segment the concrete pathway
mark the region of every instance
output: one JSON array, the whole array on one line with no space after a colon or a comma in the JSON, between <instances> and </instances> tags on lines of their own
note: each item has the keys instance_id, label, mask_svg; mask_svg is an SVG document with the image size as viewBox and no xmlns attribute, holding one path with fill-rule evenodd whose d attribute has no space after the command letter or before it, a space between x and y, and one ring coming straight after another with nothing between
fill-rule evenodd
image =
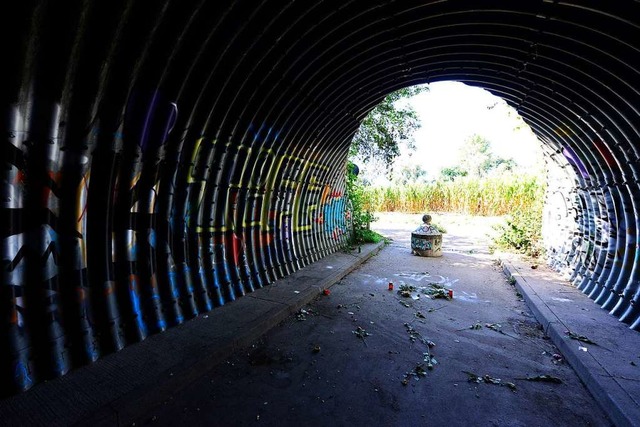
<instances>
[{"instance_id":1,"label":"concrete pathway","mask_svg":"<svg viewBox=\"0 0 640 427\"><path fill-rule=\"evenodd\" d=\"M515 257L503 255L503 265L506 276L514 278L514 284L523 296L547 334L556 345L609 417L618 426L640 425L640 333L633 331L603 310L584 294L561 278L557 273L543 266L532 269L530 265ZM591 344L570 337L578 337L583 336L596 344Z\"/></svg>"},{"instance_id":2,"label":"concrete pathway","mask_svg":"<svg viewBox=\"0 0 640 427\"><path fill-rule=\"evenodd\" d=\"M36 385L26 392L0 401L0 426L63 426L74 425L109 426L130 425L137 416L170 395L178 392L224 360L235 351L249 345L273 327L297 311L327 288L338 281L380 250L383 244L363 246L360 252L338 252L267 287L258 290L222 307L214 309L164 333L152 336L117 353L106 356L91 365L77 369L58 379Z\"/></svg>"},{"instance_id":3,"label":"concrete pathway","mask_svg":"<svg viewBox=\"0 0 640 427\"><path fill-rule=\"evenodd\" d=\"M319 296L250 345L230 355L224 363L205 373L191 385L171 395L135 419L136 424L224 426L228 425L327 426L379 425L390 426L426 425L441 426L495 425L500 426L608 426L612 423L535 319L522 297L506 279L501 267L490 253L480 226L451 222L440 224L450 229L444 240L445 253L440 259L411 256L408 235L414 224L383 220L379 223L394 240L377 255L331 287L330 296ZM433 298L441 287L454 292L454 299ZM389 281L394 284L394 290L388 290ZM401 288L409 290L404 297Z\"/></svg>"},{"instance_id":4,"label":"concrete pathway","mask_svg":"<svg viewBox=\"0 0 640 427\"><path fill-rule=\"evenodd\" d=\"M395 240L362 266L382 245L365 245L360 253L339 252L274 284L159 335L22 394L0 402L0 425L214 425L506 425L511 426L638 425L640 335L621 324L543 266L534 269L517 259L504 257L500 266L487 247L487 218L473 224L461 217L433 218L448 229L442 258L421 258L410 255L408 233L419 221L419 216L390 217L375 225ZM454 300L429 298L435 284L454 291ZM597 346L570 339L565 330L591 338ZM396 293L401 285L411 287L408 298ZM530 381L545 375L562 383ZM391 280L395 290L387 290Z\"/></svg>"}]
</instances>

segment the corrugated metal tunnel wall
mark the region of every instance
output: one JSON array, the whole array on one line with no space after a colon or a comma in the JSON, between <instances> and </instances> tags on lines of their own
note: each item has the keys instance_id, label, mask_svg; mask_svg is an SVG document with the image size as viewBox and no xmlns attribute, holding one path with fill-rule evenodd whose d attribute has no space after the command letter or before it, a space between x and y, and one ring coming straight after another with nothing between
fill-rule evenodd
<instances>
[{"instance_id":1,"label":"corrugated metal tunnel wall","mask_svg":"<svg viewBox=\"0 0 640 427\"><path fill-rule=\"evenodd\" d=\"M0 289L0 379L4 395L14 393L141 340L270 283L342 247L349 232L343 180L349 142L364 116L385 94L405 86L452 79L485 88L514 106L542 141L550 164L559 166L551 180L545 228L551 263L598 303L635 329L640 329L639 199L638 89L640 3L636 1L447 1L335 0L98 1L6 1L0 7L5 41L1 95L6 140L2 143L2 283Z\"/></svg>"}]
</instances>

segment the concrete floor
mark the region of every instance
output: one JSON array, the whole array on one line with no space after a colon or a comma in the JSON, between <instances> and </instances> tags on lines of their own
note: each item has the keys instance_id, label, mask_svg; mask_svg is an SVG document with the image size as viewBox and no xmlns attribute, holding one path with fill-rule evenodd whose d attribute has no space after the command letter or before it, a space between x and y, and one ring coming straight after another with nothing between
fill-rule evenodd
<instances>
[{"instance_id":1,"label":"concrete floor","mask_svg":"<svg viewBox=\"0 0 640 427\"><path fill-rule=\"evenodd\" d=\"M538 324L514 287L509 283L489 252L487 234L493 219L483 219L477 224L458 217L434 217L434 222L446 227L442 258L420 258L410 254L409 233L420 221L420 216L386 215L373 226L395 239L376 256L332 287L330 295L317 297L298 314L291 316L252 345L237 352L198 380L139 416L134 424L223 426L264 425L339 426L344 425L407 426L421 425L446 426L608 426L612 424ZM432 288L433 283L453 290L453 300L431 299L425 292ZM560 379L561 383L539 382L525 379L545 375ZM402 284L417 288L407 298L397 292ZM394 282L394 291L388 291L388 282ZM426 361L431 358L433 366L430 370ZM478 382L468 381L473 376L478 376Z\"/></svg>"}]
</instances>

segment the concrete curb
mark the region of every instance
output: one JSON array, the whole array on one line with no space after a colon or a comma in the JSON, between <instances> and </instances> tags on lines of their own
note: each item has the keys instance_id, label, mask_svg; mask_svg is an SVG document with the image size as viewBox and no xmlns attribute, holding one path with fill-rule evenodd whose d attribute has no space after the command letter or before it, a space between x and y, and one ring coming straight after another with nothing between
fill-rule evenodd
<instances>
[{"instance_id":1,"label":"concrete curb","mask_svg":"<svg viewBox=\"0 0 640 427\"><path fill-rule=\"evenodd\" d=\"M562 353L565 358L614 424L619 427L640 425L640 413L638 405L604 367L601 362L595 359L590 352L587 356L580 353L575 345L569 345L565 331L575 329L570 325L566 324L561 317L561 313L557 313L549 306L523 273L509 261L501 260L503 271L507 278L513 278L515 287L522 295L525 301L543 327L545 332Z\"/></svg>"},{"instance_id":2,"label":"concrete curb","mask_svg":"<svg viewBox=\"0 0 640 427\"><path fill-rule=\"evenodd\" d=\"M233 351L246 347L318 296L323 290L332 286L382 249L384 242L362 246L359 254L336 252L266 287L257 290L231 303L203 314L161 334L154 335L117 353L108 355L91 365L77 369L58 379L40 384L26 392L0 401L0 421L4 425L69 426L111 426L129 425L138 416L187 386L230 356Z\"/></svg>"}]
</instances>

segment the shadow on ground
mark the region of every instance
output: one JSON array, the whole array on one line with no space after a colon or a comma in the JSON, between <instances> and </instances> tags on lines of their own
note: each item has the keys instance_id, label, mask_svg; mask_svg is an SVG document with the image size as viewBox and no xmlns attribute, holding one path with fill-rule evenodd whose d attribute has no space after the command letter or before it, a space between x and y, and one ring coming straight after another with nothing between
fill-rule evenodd
<instances>
[{"instance_id":1,"label":"shadow on ground","mask_svg":"<svg viewBox=\"0 0 640 427\"><path fill-rule=\"evenodd\" d=\"M487 240L477 226L472 233L458 233L456 226L449 228L443 242L443 257L423 258L410 255L409 234L416 224L388 220L375 226L394 240L376 256L332 287L328 296L321 296L265 335L256 343L233 354L225 363L206 373L196 382L139 417L135 425L151 422L157 425L289 425L322 426L330 425L539 426L612 425L537 322L512 284L508 282L489 252ZM453 299L439 298L447 290L453 291Z\"/></svg>"}]
</instances>

